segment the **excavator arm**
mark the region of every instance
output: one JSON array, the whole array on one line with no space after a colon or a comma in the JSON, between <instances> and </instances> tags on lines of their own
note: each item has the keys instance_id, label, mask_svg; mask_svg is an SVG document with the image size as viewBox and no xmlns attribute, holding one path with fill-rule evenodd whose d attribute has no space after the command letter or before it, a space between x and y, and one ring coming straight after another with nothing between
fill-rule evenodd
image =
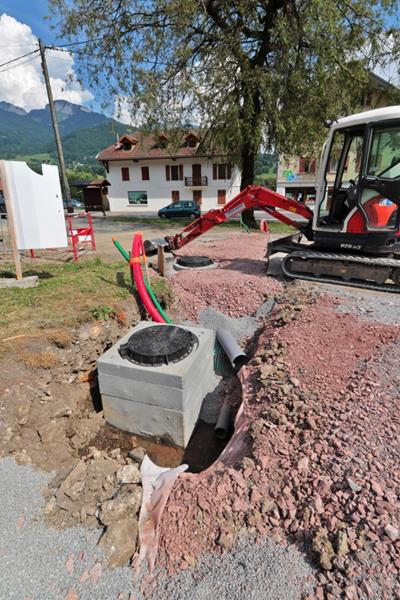
<instances>
[{"instance_id":1,"label":"excavator arm","mask_svg":"<svg viewBox=\"0 0 400 600\"><path fill-rule=\"evenodd\" d=\"M174 236L166 237L167 249L171 251L178 250L215 226L239 215L249 209L262 210L278 220L297 229L309 239L312 239L312 232L311 228L313 213L308 207L297 201L285 197L269 189L259 186L250 185L231 200L221 209L213 209L202 215L187 226L180 232ZM297 221L282 213L278 209L284 210L303 217L307 223Z\"/></svg>"}]
</instances>

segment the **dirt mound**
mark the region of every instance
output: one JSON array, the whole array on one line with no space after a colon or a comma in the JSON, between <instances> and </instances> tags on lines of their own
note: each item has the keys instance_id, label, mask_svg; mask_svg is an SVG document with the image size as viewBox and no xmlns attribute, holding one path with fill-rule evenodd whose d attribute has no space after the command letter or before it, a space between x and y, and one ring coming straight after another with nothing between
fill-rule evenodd
<instances>
[{"instance_id":1,"label":"dirt mound","mask_svg":"<svg viewBox=\"0 0 400 600\"><path fill-rule=\"evenodd\" d=\"M17 336L8 342L0 373L0 400L2 411L0 426L0 456L11 455L20 463L33 464L44 470L58 472L44 492L47 499L45 512L48 523L60 529L80 524L92 528L104 529L100 542L108 557L109 565L113 567L126 564L135 552L137 543L138 517L142 495L142 491L138 466L146 451L136 446L133 436L106 426L102 411L96 376L96 359L109 347L137 320L138 314L128 304L123 318L83 324L77 331L63 332L43 332L42 336ZM102 451L93 446L96 440L102 443Z\"/></svg>"}]
</instances>

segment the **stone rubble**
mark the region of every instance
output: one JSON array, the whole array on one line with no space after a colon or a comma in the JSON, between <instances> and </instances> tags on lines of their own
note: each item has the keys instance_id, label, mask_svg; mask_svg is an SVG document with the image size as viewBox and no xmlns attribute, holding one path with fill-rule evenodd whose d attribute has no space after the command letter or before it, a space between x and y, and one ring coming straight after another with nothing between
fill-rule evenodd
<instances>
[{"instance_id":1,"label":"stone rubble","mask_svg":"<svg viewBox=\"0 0 400 600\"><path fill-rule=\"evenodd\" d=\"M171 572L187 568L205 551L222 552L232 547L238 539L249 534L262 538L270 536L297 547L315 562L317 583L313 598L378 598L385 600L400 597L399 523L400 519L399 423L397 378L398 366L398 328L360 321L352 316L348 319L334 311L335 300L307 292L297 285L282 299L273 321L266 321L261 331L251 364L250 382L252 393L244 408L252 441L252 452L234 467L225 469L217 463L205 474L181 476L173 488L162 523L159 564ZM382 364L392 364L391 370L387 367L382 381Z\"/></svg>"},{"instance_id":2,"label":"stone rubble","mask_svg":"<svg viewBox=\"0 0 400 600\"><path fill-rule=\"evenodd\" d=\"M138 528L137 521L142 499L142 488L138 465L130 457L124 458L117 448L108 453L91 447L88 454L73 466L58 475L50 482L46 493L47 503L44 510L48 523L63 527L81 524L91 529L105 528L98 544L105 550L110 567L124 566L136 552Z\"/></svg>"}]
</instances>

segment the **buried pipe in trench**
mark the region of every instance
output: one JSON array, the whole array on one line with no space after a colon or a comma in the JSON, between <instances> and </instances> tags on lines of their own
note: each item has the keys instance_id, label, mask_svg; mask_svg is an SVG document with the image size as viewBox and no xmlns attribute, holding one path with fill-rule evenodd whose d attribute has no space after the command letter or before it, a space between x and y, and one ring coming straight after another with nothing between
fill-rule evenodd
<instances>
[{"instance_id":1,"label":"buried pipe in trench","mask_svg":"<svg viewBox=\"0 0 400 600\"><path fill-rule=\"evenodd\" d=\"M216 329L216 336L218 341L222 347L230 362L233 368L237 372L243 366L248 362L248 357L242 350L236 341L233 337L227 330L220 328Z\"/></svg>"},{"instance_id":2,"label":"buried pipe in trench","mask_svg":"<svg viewBox=\"0 0 400 600\"><path fill-rule=\"evenodd\" d=\"M216 424L214 430L216 438L220 440L224 440L228 437L231 425L232 413L232 407L226 400L222 405L220 410Z\"/></svg>"}]
</instances>

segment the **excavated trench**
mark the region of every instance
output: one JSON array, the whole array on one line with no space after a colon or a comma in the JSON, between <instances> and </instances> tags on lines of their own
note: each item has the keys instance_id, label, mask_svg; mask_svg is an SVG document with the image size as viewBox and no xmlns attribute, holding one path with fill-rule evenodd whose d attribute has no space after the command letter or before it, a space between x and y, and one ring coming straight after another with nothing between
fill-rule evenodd
<instances>
[{"instance_id":1,"label":"excavated trench","mask_svg":"<svg viewBox=\"0 0 400 600\"><path fill-rule=\"evenodd\" d=\"M240 385L230 362L214 333L207 330L168 325L154 325L144 322L133 329L98 360L99 377L91 392L96 409L104 408L107 423L86 448L82 450L81 456L92 446L105 451L112 451L117 445L126 456L132 447L142 448L153 462L160 467L175 467L183 463L188 465L188 472L198 473L210 466L218 457L226 446L233 432L233 423L240 400ZM179 402L183 399L182 413L184 424L191 418L193 424L187 444L176 443L181 433L174 422L168 430L169 422L176 417L176 411L165 410L166 398L170 402L175 401L174 394ZM246 363L246 357L231 336L225 331L223 339L231 344L238 355L235 367ZM168 387L171 374L185 382L183 391ZM208 338L208 350L212 349L212 354L204 356L204 337ZM154 423L146 421L149 400ZM196 388L191 382L191 377L200 382ZM208 374L212 380L212 388L208 384ZM191 366L190 362L192 353L196 355ZM157 426L162 428L162 434L157 434ZM149 430L143 435L146 426ZM208 364L210 357L213 364Z\"/></svg>"}]
</instances>

